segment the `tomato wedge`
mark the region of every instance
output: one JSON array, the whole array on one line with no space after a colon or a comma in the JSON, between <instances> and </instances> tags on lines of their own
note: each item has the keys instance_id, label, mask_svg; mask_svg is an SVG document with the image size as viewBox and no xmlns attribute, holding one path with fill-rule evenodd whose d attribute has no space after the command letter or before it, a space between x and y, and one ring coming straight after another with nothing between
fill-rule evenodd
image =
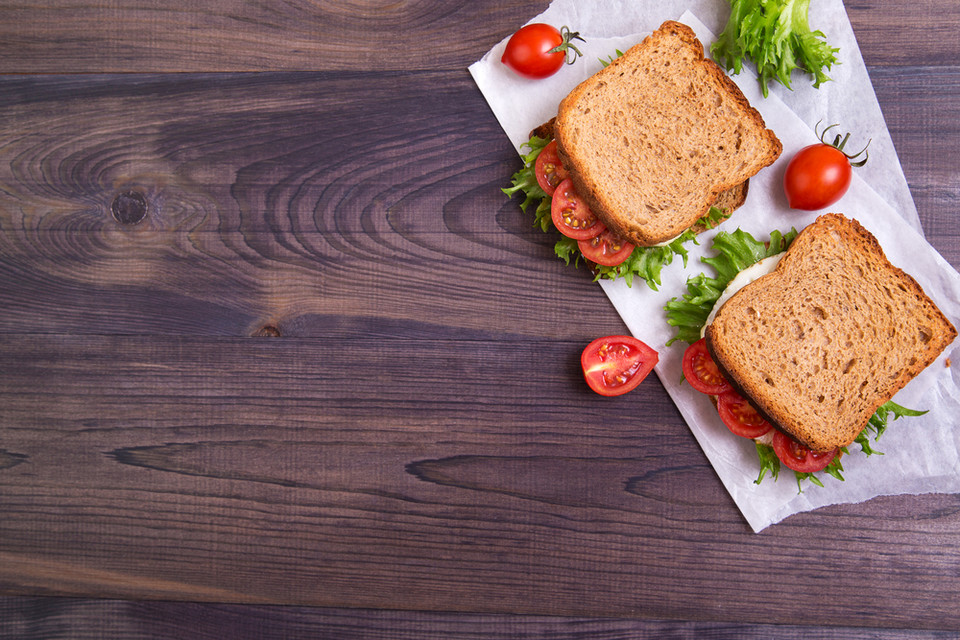
<instances>
[{"instance_id":1,"label":"tomato wedge","mask_svg":"<svg viewBox=\"0 0 960 640\"><path fill-rule=\"evenodd\" d=\"M559 184L567 178L567 172L562 165L557 150L557 144L555 140L547 144L541 151L537 157L534 168L537 181L539 185L548 195L552 196Z\"/></svg>"},{"instance_id":2,"label":"tomato wedge","mask_svg":"<svg viewBox=\"0 0 960 640\"><path fill-rule=\"evenodd\" d=\"M608 396L616 396L624 394L636 388L655 366L659 358L658 353L643 342L631 336L616 335L599 338L588 344L581 354L581 363L585 379L592 390L601 395Z\"/></svg>"},{"instance_id":3,"label":"tomato wedge","mask_svg":"<svg viewBox=\"0 0 960 640\"><path fill-rule=\"evenodd\" d=\"M779 431L775 431L773 438L773 445L774 451L781 463L795 471L803 473L814 473L822 470L828 466L834 458L842 454L837 448L826 452L816 452Z\"/></svg>"},{"instance_id":4,"label":"tomato wedge","mask_svg":"<svg viewBox=\"0 0 960 640\"><path fill-rule=\"evenodd\" d=\"M596 237L578 241L578 247L585 258L599 265L606 266L616 266L622 263L630 256L634 249L634 245L625 241L621 236L604 227Z\"/></svg>"},{"instance_id":5,"label":"tomato wedge","mask_svg":"<svg viewBox=\"0 0 960 640\"><path fill-rule=\"evenodd\" d=\"M567 178L558 184L553 194L551 206L552 221L558 230L564 235L576 240L586 240L596 236L605 230L605 226L594 215L590 208L576 192L571 180Z\"/></svg>"},{"instance_id":6,"label":"tomato wedge","mask_svg":"<svg viewBox=\"0 0 960 640\"><path fill-rule=\"evenodd\" d=\"M742 396L733 390L729 390L719 395L717 401L717 407L721 419L730 431L739 436L752 439L767 434L773 427Z\"/></svg>"},{"instance_id":7,"label":"tomato wedge","mask_svg":"<svg viewBox=\"0 0 960 640\"><path fill-rule=\"evenodd\" d=\"M731 386L718 369L706 347L705 339L701 338L686 349L682 362L682 369L685 379L693 388L702 393L719 396L723 393L731 390Z\"/></svg>"}]
</instances>

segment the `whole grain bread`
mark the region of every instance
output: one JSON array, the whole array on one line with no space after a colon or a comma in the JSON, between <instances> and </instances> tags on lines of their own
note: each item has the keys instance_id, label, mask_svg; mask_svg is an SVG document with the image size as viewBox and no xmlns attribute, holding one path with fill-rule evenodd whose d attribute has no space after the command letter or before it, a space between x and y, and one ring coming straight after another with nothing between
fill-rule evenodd
<instances>
[{"instance_id":1,"label":"whole grain bread","mask_svg":"<svg viewBox=\"0 0 960 640\"><path fill-rule=\"evenodd\" d=\"M705 332L707 348L727 378L774 426L816 451L825 451L852 443L876 410L939 356L958 334L954 327L912 277L890 263L873 235L856 222L839 214L825 214L800 233L774 271L749 284L731 297L720 309Z\"/></svg>"},{"instance_id":2,"label":"whole grain bread","mask_svg":"<svg viewBox=\"0 0 960 640\"><path fill-rule=\"evenodd\" d=\"M648 246L674 238L705 215L723 192L738 186L780 157L782 144L736 86L716 63L704 58L702 45L690 28L680 23L670 21L578 86L561 101L553 128L559 155L578 193L605 224L639 246Z\"/></svg>"},{"instance_id":3,"label":"whole grain bread","mask_svg":"<svg viewBox=\"0 0 960 640\"><path fill-rule=\"evenodd\" d=\"M719 193L710 205L722 209L728 217L745 202L749 189L749 178L743 182ZM545 139L555 139L554 125L556 118L552 118L531 131L530 135ZM692 227L697 234L707 229L704 226L697 224Z\"/></svg>"}]
</instances>

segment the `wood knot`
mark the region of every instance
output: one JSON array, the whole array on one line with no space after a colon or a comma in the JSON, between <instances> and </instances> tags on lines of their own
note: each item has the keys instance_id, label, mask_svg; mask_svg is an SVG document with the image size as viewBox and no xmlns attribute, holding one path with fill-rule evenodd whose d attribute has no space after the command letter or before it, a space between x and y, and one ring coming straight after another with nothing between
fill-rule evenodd
<instances>
[{"instance_id":1,"label":"wood knot","mask_svg":"<svg viewBox=\"0 0 960 640\"><path fill-rule=\"evenodd\" d=\"M281 333L278 328L272 325L265 325L256 331L253 335L253 337L281 337Z\"/></svg>"},{"instance_id":2,"label":"wood knot","mask_svg":"<svg viewBox=\"0 0 960 640\"><path fill-rule=\"evenodd\" d=\"M131 190L120 193L116 196L111 205L111 211L114 219L118 222L125 225L134 225L140 222L146 217L148 208L146 199L143 194L138 191Z\"/></svg>"}]
</instances>

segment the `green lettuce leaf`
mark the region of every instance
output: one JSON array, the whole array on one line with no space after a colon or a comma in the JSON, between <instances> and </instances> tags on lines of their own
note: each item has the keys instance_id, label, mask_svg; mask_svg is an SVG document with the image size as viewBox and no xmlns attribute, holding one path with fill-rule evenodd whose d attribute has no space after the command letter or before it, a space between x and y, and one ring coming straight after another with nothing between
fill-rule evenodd
<instances>
[{"instance_id":1,"label":"green lettuce leaf","mask_svg":"<svg viewBox=\"0 0 960 640\"><path fill-rule=\"evenodd\" d=\"M727 286L740 271L764 259L786 250L797 236L795 228L786 234L776 231L771 232L769 242L760 242L741 229L730 232L719 232L714 240L713 247L718 254L714 257L701 260L712 267L716 275L711 277L703 273L687 278L687 294L671 299L665 306L668 324L678 329L676 335L667 342L668 346L678 340L691 344L700 339L703 327L717 301ZM895 420L905 416L919 417L928 411L910 409L889 401L878 409L855 440L865 455L883 455L873 447L887 428L890 416ZM755 483L759 485L766 476L778 479L781 465L772 446L754 441L759 463L759 473ZM823 488L822 479L813 473L794 472L800 493L804 480ZM844 481L841 459L837 457L822 472ZM845 446L842 451L845 456L849 452Z\"/></svg>"},{"instance_id":2,"label":"green lettuce leaf","mask_svg":"<svg viewBox=\"0 0 960 640\"><path fill-rule=\"evenodd\" d=\"M596 265L583 258L576 241L561 235L554 248L556 255L568 265L579 266L583 261L592 271L596 280L604 279L611 280L622 278L631 288L635 278L641 278L651 289L656 290L661 283L662 269L673 261L675 256L680 256L686 266L688 251L684 245L689 242L696 243L696 234L690 229L666 245L650 247L636 247L624 262L614 267ZM535 172L536 158L551 139L534 136L522 146L529 151L522 156L525 165L511 177L511 185L501 190L510 197L522 193L524 197L520 204L521 210L525 212L535 204L533 224L548 233L554 226L551 217L551 197L544 192L537 182ZM724 211L712 206L707 215L700 219L697 224L711 229L729 216Z\"/></svg>"},{"instance_id":3,"label":"green lettuce leaf","mask_svg":"<svg viewBox=\"0 0 960 640\"><path fill-rule=\"evenodd\" d=\"M518 193L526 195L520 206L522 211L526 211L530 205L536 202L540 206L545 198L549 204L549 197L538 184L536 177L534 167L536 159L544 147L550 142L550 138L541 138L533 135L524 145L530 151L522 156L524 167L512 176L511 186L501 189L509 198ZM544 225L538 211L537 223ZM549 222L549 207L546 208L547 214ZM546 231L550 227L544 226L542 230Z\"/></svg>"},{"instance_id":4,"label":"green lettuce leaf","mask_svg":"<svg viewBox=\"0 0 960 640\"><path fill-rule=\"evenodd\" d=\"M796 68L813 76L815 88L830 79L823 71L838 63L836 55L838 49L827 45L823 32L812 30L809 24L809 0L730 0L731 13L725 28L711 48L711 53L716 61L734 74L740 74L745 58L755 63L764 97L768 95L769 81L776 81L791 89L791 74Z\"/></svg>"},{"instance_id":5,"label":"green lettuce leaf","mask_svg":"<svg viewBox=\"0 0 960 640\"><path fill-rule=\"evenodd\" d=\"M797 235L797 231L793 229L785 235L776 230L771 233L769 242L761 242L740 228L733 232L720 231L714 239L713 248L719 253L714 257L701 260L712 267L716 274L713 278L703 273L687 279L687 293L680 298L674 298L665 305L667 323L678 331L667 343L667 347L677 340L691 344L700 339L702 329L716 302L729 283L739 272L763 259L785 251Z\"/></svg>"}]
</instances>

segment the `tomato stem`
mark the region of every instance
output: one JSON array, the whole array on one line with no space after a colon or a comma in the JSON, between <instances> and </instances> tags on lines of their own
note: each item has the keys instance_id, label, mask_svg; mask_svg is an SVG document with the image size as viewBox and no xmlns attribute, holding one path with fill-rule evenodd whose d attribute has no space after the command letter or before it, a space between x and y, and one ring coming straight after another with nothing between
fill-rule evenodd
<instances>
[{"instance_id":1,"label":"tomato stem","mask_svg":"<svg viewBox=\"0 0 960 640\"><path fill-rule=\"evenodd\" d=\"M840 134L837 134L832 142L827 142L826 136L828 131L833 128L840 125L837 123L827 126L822 132L819 132L819 127L823 120L819 120L815 128L815 132L822 143L835 148L845 156L853 167L861 167L865 165L869 158L869 154L867 150L873 138L868 140L867 144L858 152L854 154L849 154L844 151L844 147L848 141L851 135L848 131L842 138ZM858 161L853 161L861 155L864 155L863 159Z\"/></svg>"},{"instance_id":2,"label":"tomato stem","mask_svg":"<svg viewBox=\"0 0 960 640\"><path fill-rule=\"evenodd\" d=\"M581 51L571 42L575 39L585 42L585 39L580 36L578 32L573 32L566 26L561 26L561 35L563 39L562 43L550 50L548 53L564 53L566 64L573 64L577 58L583 55Z\"/></svg>"}]
</instances>

